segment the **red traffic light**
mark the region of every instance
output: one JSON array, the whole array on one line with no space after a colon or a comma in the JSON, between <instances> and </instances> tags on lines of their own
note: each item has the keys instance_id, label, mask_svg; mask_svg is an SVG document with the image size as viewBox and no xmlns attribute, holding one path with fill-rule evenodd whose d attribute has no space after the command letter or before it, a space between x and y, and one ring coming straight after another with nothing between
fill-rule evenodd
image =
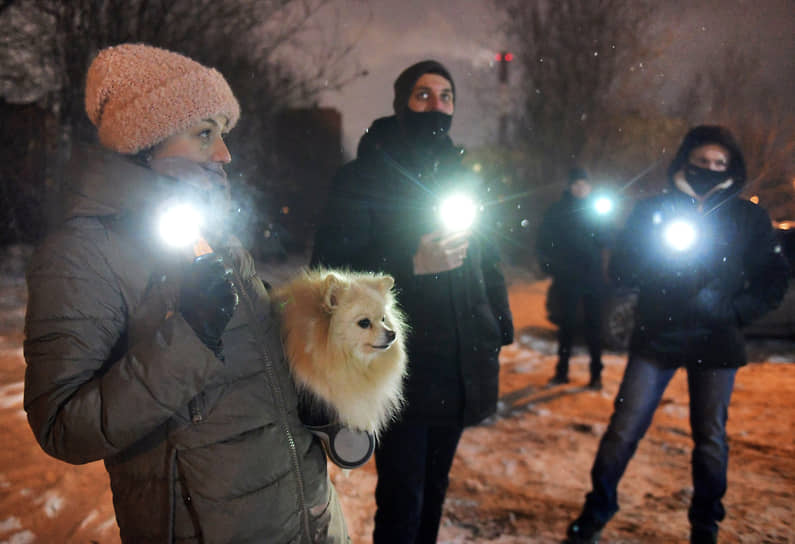
<instances>
[{"instance_id":1,"label":"red traffic light","mask_svg":"<svg viewBox=\"0 0 795 544\"><path fill-rule=\"evenodd\" d=\"M512 61L514 57L512 53L508 52L500 52L495 54L495 60L498 62L510 62Z\"/></svg>"},{"instance_id":2,"label":"red traffic light","mask_svg":"<svg viewBox=\"0 0 795 544\"><path fill-rule=\"evenodd\" d=\"M503 57L506 62L511 62L513 59L513 54L511 53L505 53L504 52Z\"/></svg>"}]
</instances>

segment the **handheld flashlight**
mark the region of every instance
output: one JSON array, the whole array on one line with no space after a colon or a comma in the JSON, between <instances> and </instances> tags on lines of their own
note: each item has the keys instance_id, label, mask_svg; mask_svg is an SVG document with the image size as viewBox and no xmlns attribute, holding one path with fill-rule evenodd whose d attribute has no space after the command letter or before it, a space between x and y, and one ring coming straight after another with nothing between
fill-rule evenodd
<instances>
[{"instance_id":1,"label":"handheld flashlight","mask_svg":"<svg viewBox=\"0 0 795 544\"><path fill-rule=\"evenodd\" d=\"M697 237L697 231L693 224L684 220L678 219L672 221L664 228L663 235L664 240L667 245L676 251L683 252L692 248L696 241Z\"/></svg>"},{"instance_id":2,"label":"handheld flashlight","mask_svg":"<svg viewBox=\"0 0 795 544\"><path fill-rule=\"evenodd\" d=\"M598 215L605 215L610 213L614 209L614 204L612 200L608 197L604 196L599 196L594 202L594 208Z\"/></svg>"},{"instance_id":3,"label":"handheld flashlight","mask_svg":"<svg viewBox=\"0 0 795 544\"><path fill-rule=\"evenodd\" d=\"M442 223L447 230L452 231L460 231L468 229L474 222L477 212L477 208L473 199L467 195L458 193L450 196L443 200L439 208L439 211Z\"/></svg>"},{"instance_id":4,"label":"handheld flashlight","mask_svg":"<svg viewBox=\"0 0 795 544\"><path fill-rule=\"evenodd\" d=\"M163 242L168 246L174 248L183 248L191 246L196 257L213 251L201 234L201 228L204 222L202 214L193 205L186 203L178 203L166 207L161 211L158 222L158 232Z\"/></svg>"}]
</instances>

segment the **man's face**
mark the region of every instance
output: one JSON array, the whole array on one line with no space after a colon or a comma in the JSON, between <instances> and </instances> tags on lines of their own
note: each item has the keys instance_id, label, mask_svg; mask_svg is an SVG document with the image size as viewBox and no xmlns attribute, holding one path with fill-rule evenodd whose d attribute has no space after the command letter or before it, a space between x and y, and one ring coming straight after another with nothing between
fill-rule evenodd
<instances>
[{"instance_id":1,"label":"man's face","mask_svg":"<svg viewBox=\"0 0 795 544\"><path fill-rule=\"evenodd\" d=\"M590 193L592 188L590 184L585 179L579 179L570 185L570 191L572 195L578 198L583 198L587 197Z\"/></svg>"},{"instance_id":2,"label":"man's face","mask_svg":"<svg viewBox=\"0 0 795 544\"><path fill-rule=\"evenodd\" d=\"M445 78L437 74L430 73L426 73L419 78L413 88L408 103L408 108L415 112L425 112L438 111L450 115L454 113L454 98L451 83Z\"/></svg>"},{"instance_id":3,"label":"man's face","mask_svg":"<svg viewBox=\"0 0 795 544\"><path fill-rule=\"evenodd\" d=\"M695 166L714 171L727 171L729 164L729 158L730 154L728 150L721 145L713 144L707 144L695 148L691 151L688 158L688 162Z\"/></svg>"}]
</instances>

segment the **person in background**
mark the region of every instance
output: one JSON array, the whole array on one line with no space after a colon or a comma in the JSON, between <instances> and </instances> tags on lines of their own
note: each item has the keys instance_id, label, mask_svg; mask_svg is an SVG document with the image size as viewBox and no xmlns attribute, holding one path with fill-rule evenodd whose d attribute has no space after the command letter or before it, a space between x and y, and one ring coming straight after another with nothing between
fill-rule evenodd
<instances>
[{"instance_id":1,"label":"person in background","mask_svg":"<svg viewBox=\"0 0 795 544\"><path fill-rule=\"evenodd\" d=\"M282 350L279 331L266 291L248 254L225 229L230 191L223 167L232 159L222 137L235 126L241 110L223 75L180 54L142 44L124 44L101 50L88 69L85 92L86 113L97 130L101 146L82 146L74 150L65 195L65 219L37 249L27 270L28 298L24 348L26 363L24 405L30 425L41 447L54 457L77 465L102 459L109 474L120 538L124 543L348 542L347 529L328 474L323 448L298 418L297 397ZM190 248L167 248L155 227L157 217L171 204L189 202L202 206L208 216L202 231L205 255L195 258Z\"/></svg>"},{"instance_id":2,"label":"person in background","mask_svg":"<svg viewBox=\"0 0 795 544\"><path fill-rule=\"evenodd\" d=\"M786 290L789 269L776 238L768 214L760 207L738 196L746 180L745 160L732 134L722 126L696 126L686 134L668 170L669 192L638 202L617 241L609 268L614 281L639 288L638 305L627 365L614 405L615 409L600 443L591 472L592 490L588 493L580 516L567 527L568 543L596 543L604 526L618 510L617 486L651 419L669 382L679 366L686 368L690 402L690 422L694 446L692 454L693 494L689 508L690 542L696 544L717 542L718 524L726 515L721 500L727 488L728 450L726 428L728 409L737 369L747 363L741 327L778 305Z\"/></svg>"},{"instance_id":3,"label":"person in background","mask_svg":"<svg viewBox=\"0 0 795 544\"><path fill-rule=\"evenodd\" d=\"M597 212L591 199L592 187L587 173L583 168L574 167L569 171L568 185L561 198L548 209L544 216L538 232L536 247L536 253L542 271L552 276L553 280L547 295L547 308L550 321L558 325L558 359L550 385L569 383L569 362L576 330L579 309L582 305L584 320L583 329L590 357L590 380L587 387L597 390L602 389L602 342L601 338L603 301L606 285L606 250L610 227L610 218Z\"/></svg>"},{"instance_id":4,"label":"person in background","mask_svg":"<svg viewBox=\"0 0 795 544\"><path fill-rule=\"evenodd\" d=\"M483 214L471 228L442 227L438 218L446 195L454 193L477 199L481 190L479 182L461 163L463 155L447 135L455 109L455 87L449 71L437 61L427 60L410 66L394 81L394 115L375 120L358 145L357 159L343 166L334 177L328 205L317 231L311 265L390 273L395 278L399 302L407 316L411 332L408 341L409 368L405 384L405 407L400 417L381 436L375 453L377 473L374 543L431 543L436 541L452 461L464 427L478 423L496 411L500 346L512 343L513 329L505 282L499 267L498 254ZM464 199L454 208L459 211L470 206Z\"/></svg>"}]
</instances>

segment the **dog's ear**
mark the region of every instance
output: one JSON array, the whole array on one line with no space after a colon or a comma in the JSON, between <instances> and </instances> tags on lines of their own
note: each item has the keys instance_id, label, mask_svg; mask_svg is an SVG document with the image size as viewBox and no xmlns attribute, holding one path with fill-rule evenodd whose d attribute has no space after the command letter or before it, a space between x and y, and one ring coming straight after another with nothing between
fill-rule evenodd
<instances>
[{"instance_id":1,"label":"dog's ear","mask_svg":"<svg viewBox=\"0 0 795 544\"><path fill-rule=\"evenodd\" d=\"M324 282L324 286L323 309L329 313L333 313L336 309L338 307L340 295L345 287L343 280L333 273L329 273L326 277Z\"/></svg>"},{"instance_id":2,"label":"dog's ear","mask_svg":"<svg viewBox=\"0 0 795 544\"><path fill-rule=\"evenodd\" d=\"M394 278L390 275L381 275L375 277L376 283L376 287L381 293L386 294L391 290L395 283Z\"/></svg>"}]
</instances>

